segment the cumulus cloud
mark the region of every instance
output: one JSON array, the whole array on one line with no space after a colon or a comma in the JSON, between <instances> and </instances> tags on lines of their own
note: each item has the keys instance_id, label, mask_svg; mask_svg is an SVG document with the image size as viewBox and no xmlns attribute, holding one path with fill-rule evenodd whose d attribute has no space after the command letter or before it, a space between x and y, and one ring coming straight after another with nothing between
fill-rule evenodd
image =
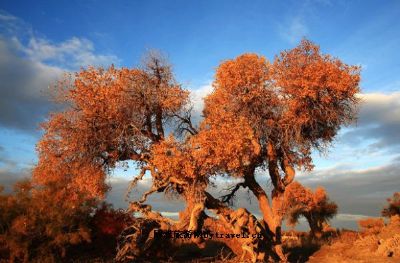
<instances>
[{"instance_id":1,"label":"cumulus cloud","mask_svg":"<svg viewBox=\"0 0 400 263\"><path fill-rule=\"evenodd\" d=\"M43 121L48 112L52 106L47 95L47 88L60 78L64 72L75 70L88 65L108 65L112 63L119 63L119 59L116 56L99 54L96 53L92 42L86 39L74 37L59 43L54 43L42 37L37 37L33 32L29 25L16 17L0 11L0 91L2 95L0 98L0 126L7 128L13 128L32 133L36 130L39 122Z\"/></svg>"},{"instance_id":2,"label":"cumulus cloud","mask_svg":"<svg viewBox=\"0 0 400 263\"><path fill-rule=\"evenodd\" d=\"M300 182L309 187L314 188L318 186L322 186L326 188L332 200L338 203L340 213L365 215L372 216L379 216L381 210L385 204L387 198L400 188L400 158L396 158L385 165L372 167L367 169L354 170L350 169L338 169L332 168L316 170L306 175L300 176L297 178Z\"/></svg>"},{"instance_id":3,"label":"cumulus cloud","mask_svg":"<svg viewBox=\"0 0 400 263\"><path fill-rule=\"evenodd\" d=\"M63 70L57 67L51 66L35 61L23 59L17 55L18 51L11 41L0 39L0 91L2 95L0 98L0 125L9 128L15 128L26 131L35 131L37 125L44 117L50 108L50 103L44 92L49 85L62 75Z\"/></svg>"},{"instance_id":4,"label":"cumulus cloud","mask_svg":"<svg viewBox=\"0 0 400 263\"><path fill-rule=\"evenodd\" d=\"M106 66L114 63L118 63L119 59L113 55L107 55L95 54L94 44L89 39L74 37L63 42L59 43L52 43L45 39L32 37L26 46L19 45L24 53L32 60L47 63L61 65L67 68L75 69L83 66L92 65L99 65Z\"/></svg>"},{"instance_id":5,"label":"cumulus cloud","mask_svg":"<svg viewBox=\"0 0 400 263\"><path fill-rule=\"evenodd\" d=\"M202 112L204 107L204 98L211 93L213 89L210 83L197 89L191 90L191 100L193 107L193 120L196 124L197 123L201 120L202 116Z\"/></svg>"},{"instance_id":6,"label":"cumulus cloud","mask_svg":"<svg viewBox=\"0 0 400 263\"><path fill-rule=\"evenodd\" d=\"M400 145L400 92L395 92L391 93L373 93L361 94L361 98L362 102L359 115L359 119L357 125L344 134L341 139L343 142L354 145L369 142L368 149L372 151L398 150Z\"/></svg>"}]
</instances>

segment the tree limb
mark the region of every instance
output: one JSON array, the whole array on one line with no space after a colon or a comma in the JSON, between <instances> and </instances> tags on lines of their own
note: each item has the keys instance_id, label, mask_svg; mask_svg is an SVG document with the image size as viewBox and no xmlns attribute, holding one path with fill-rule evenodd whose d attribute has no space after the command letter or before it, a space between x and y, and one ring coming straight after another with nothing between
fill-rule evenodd
<instances>
[{"instance_id":1,"label":"tree limb","mask_svg":"<svg viewBox=\"0 0 400 263\"><path fill-rule=\"evenodd\" d=\"M147 199L148 196L156 192L161 192L167 187L170 182L168 180L166 183L165 181L162 185L158 186L153 184L150 190L146 192L142 195L142 197L139 201L139 203L144 203Z\"/></svg>"},{"instance_id":2,"label":"tree limb","mask_svg":"<svg viewBox=\"0 0 400 263\"><path fill-rule=\"evenodd\" d=\"M248 186L243 182L236 184L235 186L227 189L225 190L229 190L232 191L228 194L224 195L220 197L222 202L225 203L232 204L232 198L236 197L235 196L235 194L240 188L241 187L245 188Z\"/></svg>"},{"instance_id":3,"label":"tree limb","mask_svg":"<svg viewBox=\"0 0 400 263\"><path fill-rule=\"evenodd\" d=\"M279 172L278 165L278 161L277 154L276 150L274 146L271 142L268 142L267 147L267 151L268 167L271 180L275 190L279 191L279 192L283 191L283 184L282 184Z\"/></svg>"},{"instance_id":4,"label":"tree limb","mask_svg":"<svg viewBox=\"0 0 400 263\"><path fill-rule=\"evenodd\" d=\"M286 186L293 182L295 175L295 171L292 165L290 165L287 157L283 157L283 161L282 159L281 164L282 169L285 173L285 177L283 178L283 182L284 186Z\"/></svg>"},{"instance_id":5,"label":"tree limb","mask_svg":"<svg viewBox=\"0 0 400 263\"><path fill-rule=\"evenodd\" d=\"M141 168L140 174L131 181L126 191L125 196L125 201L127 201L128 200L130 191L136 186L139 180L142 180L146 172L147 171L151 169L147 166Z\"/></svg>"},{"instance_id":6,"label":"tree limb","mask_svg":"<svg viewBox=\"0 0 400 263\"><path fill-rule=\"evenodd\" d=\"M180 127L180 129L185 130L191 134L192 135L198 134L198 130L194 127L191 121L191 115L189 110L184 118L178 114L173 114L172 117L174 117L178 118L181 122L179 126L180 126L186 123L187 127Z\"/></svg>"},{"instance_id":7,"label":"tree limb","mask_svg":"<svg viewBox=\"0 0 400 263\"><path fill-rule=\"evenodd\" d=\"M273 214L270 202L268 196L264 190L258 183L255 179L254 174L254 169L250 169L245 175L245 182L248 187L253 193L256 197L258 199L259 207L263 215L263 219L266 224L267 224L270 231L275 235L276 231L276 223Z\"/></svg>"}]
</instances>

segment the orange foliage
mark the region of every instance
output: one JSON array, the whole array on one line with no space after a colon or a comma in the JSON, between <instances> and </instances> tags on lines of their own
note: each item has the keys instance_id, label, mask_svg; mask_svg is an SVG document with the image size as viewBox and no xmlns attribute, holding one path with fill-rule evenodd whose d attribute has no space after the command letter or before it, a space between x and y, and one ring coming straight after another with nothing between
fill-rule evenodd
<instances>
[{"instance_id":1,"label":"orange foliage","mask_svg":"<svg viewBox=\"0 0 400 263\"><path fill-rule=\"evenodd\" d=\"M165 140L154 146L151 153L152 158L150 163L156 167L157 167L158 172L167 178L171 177L175 177L179 179L193 179L202 175L205 175L197 168L201 166L196 164L196 160L194 159L192 149L185 144L179 143L174 137L170 136Z\"/></svg>"},{"instance_id":2,"label":"orange foliage","mask_svg":"<svg viewBox=\"0 0 400 263\"><path fill-rule=\"evenodd\" d=\"M62 185L53 184L39 187L33 187L30 181L21 181L14 186L14 193L8 195L0 193L0 258L8 259L12 262L60 262L62 258L69 257L93 246L98 251L94 253L103 255L112 254L115 249L117 237L125 227L133 222L133 217L122 210L114 210L111 205L103 203L98 208L96 200L88 200L82 195L77 201L65 200L65 192Z\"/></svg>"},{"instance_id":3,"label":"orange foliage","mask_svg":"<svg viewBox=\"0 0 400 263\"><path fill-rule=\"evenodd\" d=\"M218 172L231 172L235 176L235 171L240 169L251 163L254 158L260 154L261 148L253 131L246 120L243 118L232 115L224 114L225 118L223 122L213 124L205 120L202 124L199 134L189 142L194 145L192 147L196 149L195 154L195 158L199 160L205 166L209 166L209 175Z\"/></svg>"},{"instance_id":4,"label":"orange foliage","mask_svg":"<svg viewBox=\"0 0 400 263\"><path fill-rule=\"evenodd\" d=\"M299 217L304 216L307 220L310 226L312 235L320 234L323 229L323 224L337 214L337 206L334 202L330 201L328 195L323 187L318 187L314 192L310 189L303 186L299 183L295 181L287 187L284 195L286 215L289 225L293 225L297 224Z\"/></svg>"},{"instance_id":5,"label":"orange foliage","mask_svg":"<svg viewBox=\"0 0 400 263\"><path fill-rule=\"evenodd\" d=\"M1 195L0 199L5 202L0 203L1 218L0 237L0 255L2 249L5 258L9 257L10 261L19 260L26 262L33 260L54 260L60 256L64 256L69 247L83 242L90 242L89 217L94 208L95 202L85 199L79 198L73 201L65 202L65 190L62 185L58 185L54 184L46 187L34 188L29 181L17 183L14 188L14 195Z\"/></svg>"},{"instance_id":6,"label":"orange foliage","mask_svg":"<svg viewBox=\"0 0 400 263\"><path fill-rule=\"evenodd\" d=\"M52 115L48 122L44 124L45 134L38 144L39 162L33 174L35 181L41 184L63 180L66 186L85 192L91 197L101 197L108 188L104 183L107 169L115 167L116 162L131 159L138 161L146 159L145 153L150 151L149 143L158 141L164 137L163 123L180 109L186 102L189 93L184 90L175 82L167 65L153 69L154 64L161 64L160 60L154 61L150 59L145 69L117 69L112 66L107 69L90 67L75 74L73 80L65 79L56 86L59 101L71 106L66 110Z\"/></svg>"},{"instance_id":7,"label":"orange foliage","mask_svg":"<svg viewBox=\"0 0 400 263\"><path fill-rule=\"evenodd\" d=\"M128 214L122 210L116 210L112 208L112 205L107 204L103 202L99 208L96 211L92 218L94 227L100 234L113 236L115 238L121 233L123 229L129 225L133 221L133 217Z\"/></svg>"},{"instance_id":8,"label":"orange foliage","mask_svg":"<svg viewBox=\"0 0 400 263\"><path fill-rule=\"evenodd\" d=\"M204 114L209 125L225 122L226 115L245 118L263 147L269 142L281 147L284 154L288 156L291 164L311 169L311 147L319 147L331 142L340 126L354 120L355 107L358 101L355 95L359 92L359 68L355 66L349 66L336 59L320 53L319 47L304 39L300 45L292 50L283 52L271 64L264 58L254 54L244 54L232 60L225 61L218 67L214 84L214 90L205 100Z\"/></svg>"},{"instance_id":9,"label":"orange foliage","mask_svg":"<svg viewBox=\"0 0 400 263\"><path fill-rule=\"evenodd\" d=\"M349 123L354 120L354 111L358 101L355 95L359 92L360 70L359 66L350 66L345 64L339 60L328 55L322 55L318 46L315 45L309 41L303 40L300 45L292 50L283 52L274 60L273 73L274 84L281 88L283 102L288 109L284 111L280 121L281 125L290 124L290 129L285 129L287 138L301 145L311 146L317 144L330 142L341 125Z\"/></svg>"}]
</instances>

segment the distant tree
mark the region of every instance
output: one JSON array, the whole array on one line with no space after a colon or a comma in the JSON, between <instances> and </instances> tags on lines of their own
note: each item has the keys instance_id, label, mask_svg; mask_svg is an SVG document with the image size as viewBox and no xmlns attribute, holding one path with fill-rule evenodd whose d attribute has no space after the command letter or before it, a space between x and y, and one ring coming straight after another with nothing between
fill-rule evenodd
<instances>
[{"instance_id":1,"label":"distant tree","mask_svg":"<svg viewBox=\"0 0 400 263\"><path fill-rule=\"evenodd\" d=\"M152 176L152 186L139 201L130 203L131 211L140 212L147 220L154 221L146 231L137 231L128 247L136 257L149 251L152 241L148 238L151 228L187 230L195 231L204 228L228 232L262 233L264 240L237 239L224 241L236 254L256 260L263 260L267 257L285 260L281 245L281 225L284 214L284 192L295 178L295 169L311 170L313 166L311 155L313 149L324 150L333 140L341 126L351 123L355 118L360 77L359 67L346 65L339 60L320 53L319 47L304 39L300 45L291 50L282 52L271 64L264 57L253 54L244 54L234 59L225 61L217 68L212 93L205 98L204 118L198 127L191 122L189 93L174 78L171 66L161 57L153 53L146 58L143 66L134 69L98 68L86 68L57 84L60 103L70 106L65 110L51 115L48 122L43 125L45 133L38 145L39 162L34 172L34 180L39 184L62 181L67 189L75 189L87 193L85 198L100 198L107 190L105 179L109 171L121 162L134 161L140 173L131 183L131 188L148 173ZM178 223L163 217L145 204L147 197L156 192L172 193L181 197L187 206L181 213ZM234 210L227 205L240 187L248 188L257 198L263 218L261 224L245 208ZM236 177L243 179L220 201L206 191L211 178L219 175ZM255 178L255 170L268 169L273 188L270 198ZM219 217L208 217L205 208L215 213ZM205 244L201 238L192 240L201 247ZM146 246L131 243L147 241Z\"/></svg>"},{"instance_id":2,"label":"distant tree","mask_svg":"<svg viewBox=\"0 0 400 263\"><path fill-rule=\"evenodd\" d=\"M334 202L330 201L324 188L318 187L314 192L310 189L303 186L297 182L293 182L287 189L285 193L285 203L287 211L286 218L289 225L293 225L297 224L300 217L304 216L309 224L311 236L316 237L320 237L324 227L328 222L332 218L337 214L337 206Z\"/></svg>"},{"instance_id":3,"label":"distant tree","mask_svg":"<svg viewBox=\"0 0 400 263\"><path fill-rule=\"evenodd\" d=\"M382 216L386 217L390 217L396 215L400 215L400 192L395 192L392 198L388 198L387 200L388 204L381 212Z\"/></svg>"}]
</instances>

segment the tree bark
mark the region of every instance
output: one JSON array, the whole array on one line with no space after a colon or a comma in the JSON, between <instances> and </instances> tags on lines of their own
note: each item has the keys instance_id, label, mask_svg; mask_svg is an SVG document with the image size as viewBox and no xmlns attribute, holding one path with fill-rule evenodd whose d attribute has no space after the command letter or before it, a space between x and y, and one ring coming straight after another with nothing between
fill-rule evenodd
<instances>
[{"instance_id":1,"label":"tree bark","mask_svg":"<svg viewBox=\"0 0 400 263\"><path fill-rule=\"evenodd\" d=\"M273 245L273 249L276 254L279 258L279 260L283 262L287 261L287 260L283 252L281 241L281 227L282 217L279 217L276 212L274 207L280 207L281 202L278 202L279 199L274 198L273 194L272 207L271 206L267 195L262 187L258 183L255 179L254 174L254 168L245 175L245 182L246 184L256 197L258 201L260 210L262 211L263 219L268 228L266 235L270 236Z\"/></svg>"}]
</instances>

